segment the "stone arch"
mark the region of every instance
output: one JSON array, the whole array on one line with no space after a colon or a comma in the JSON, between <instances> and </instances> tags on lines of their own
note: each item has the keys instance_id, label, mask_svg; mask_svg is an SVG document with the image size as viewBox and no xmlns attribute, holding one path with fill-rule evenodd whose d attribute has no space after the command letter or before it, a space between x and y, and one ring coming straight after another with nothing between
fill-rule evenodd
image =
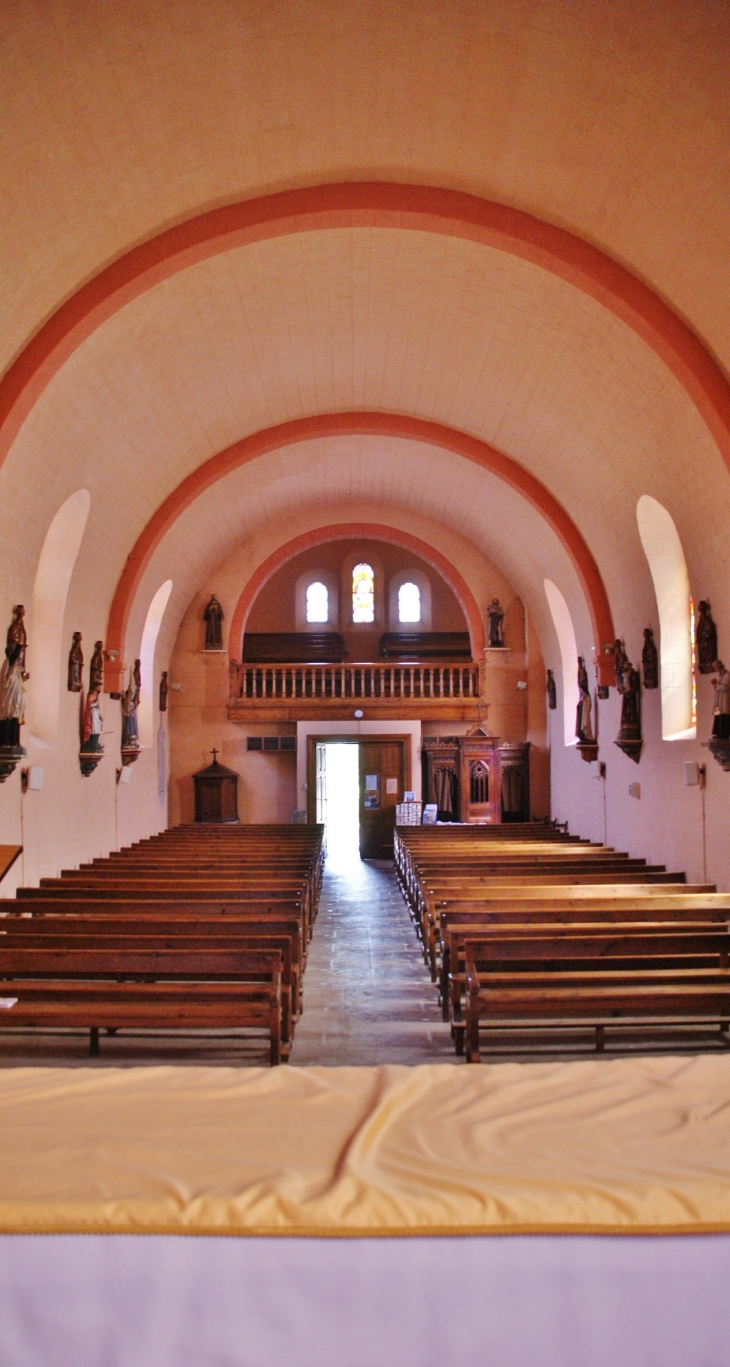
<instances>
[{"instance_id":1,"label":"stone arch","mask_svg":"<svg viewBox=\"0 0 730 1367\"><path fill-rule=\"evenodd\" d=\"M127 623L134 598L154 551L180 515L209 487L248 462L282 447L317 438L347 435L375 435L415 440L453 452L495 474L528 500L551 526L571 558L583 590L591 617L596 659L602 682L613 683L612 656L604 654L604 646L613 642L615 636L610 605L598 566L580 531L561 504L539 480L516 461L480 439L448 426L408 415L366 411L331 413L296 419L256 432L218 453L189 474L161 504L139 536L127 560L112 601L107 628L107 648L119 651L121 660ZM107 667L107 688L118 691L113 670Z\"/></svg>"},{"instance_id":2,"label":"stone arch","mask_svg":"<svg viewBox=\"0 0 730 1367\"><path fill-rule=\"evenodd\" d=\"M479 607L469 587L457 569L439 552L422 540L400 529L365 523L330 524L313 529L284 544L271 554L256 570L243 589L231 619L228 642L229 656L240 659L242 637L249 612L259 592L278 569L303 551L327 542L357 538L392 542L414 552L440 574L454 592L465 615L469 629L473 659L478 660L483 653L485 642L484 627Z\"/></svg>"}]
</instances>

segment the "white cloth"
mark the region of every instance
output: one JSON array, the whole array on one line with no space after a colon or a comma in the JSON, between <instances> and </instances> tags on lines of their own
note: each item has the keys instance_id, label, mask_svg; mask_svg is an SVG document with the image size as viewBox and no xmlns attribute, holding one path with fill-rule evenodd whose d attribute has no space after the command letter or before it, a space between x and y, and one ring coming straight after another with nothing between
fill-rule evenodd
<instances>
[{"instance_id":1,"label":"white cloth","mask_svg":"<svg viewBox=\"0 0 730 1367\"><path fill-rule=\"evenodd\" d=\"M440 1367L460 1360L481 1367L694 1367L726 1367L730 1358L727 1325L730 1236L526 1236L377 1239L217 1238L174 1236L0 1236L0 1362L3 1367L270 1367L286 1363L302 1367Z\"/></svg>"}]
</instances>

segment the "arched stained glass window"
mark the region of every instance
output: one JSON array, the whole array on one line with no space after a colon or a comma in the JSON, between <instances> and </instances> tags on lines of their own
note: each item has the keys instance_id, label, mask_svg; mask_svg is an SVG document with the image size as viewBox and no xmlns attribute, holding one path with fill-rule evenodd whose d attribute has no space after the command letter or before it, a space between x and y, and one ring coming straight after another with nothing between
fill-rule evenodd
<instances>
[{"instance_id":1,"label":"arched stained glass window","mask_svg":"<svg viewBox=\"0 0 730 1367\"><path fill-rule=\"evenodd\" d=\"M398 593L398 618L400 623L419 623L421 619L421 597L419 587L414 582L406 582L400 586Z\"/></svg>"},{"instance_id":2,"label":"arched stained glass window","mask_svg":"<svg viewBox=\"0 0 730 1367\"><path fill-rule=\"evenodd\" d=\"M306 593L306 622L311 623L327 623L329 619L329 597L327 587L321 581L316 581L308 585Z\"/></svg>"},{"instance_id":3,"label":"arched stained glass window","mask_svg":"<svg viewBox=\"0 0 730 1367\"><path fill-rule=\"evenodd\" d=\"M352 583L352 617L353 623L374 623L374 573L372 567L366 563L359 563L353 568Z\"/></svg>"}]
</instances>

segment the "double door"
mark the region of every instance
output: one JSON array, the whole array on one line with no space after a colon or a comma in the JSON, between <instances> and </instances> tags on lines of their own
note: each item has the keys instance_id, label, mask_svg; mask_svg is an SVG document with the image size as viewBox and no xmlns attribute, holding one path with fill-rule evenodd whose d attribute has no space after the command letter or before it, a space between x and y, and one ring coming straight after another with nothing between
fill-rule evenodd
<instances>
[{"instance_id":1,"label":"double door","mask_svg":"<svg viewBox=\"0 0 730 1367\"><path fill-rule=\"evenodd\" d=\"M403 799L410 768L410 736L362 737L309 737L308 772L309 821L327 819L327 806L335 799L327 780L327 747L332 744L346 744L358 748L358 811L359 849L361 858L392 858L396 807Z\"/></svg>"}]
</instances>

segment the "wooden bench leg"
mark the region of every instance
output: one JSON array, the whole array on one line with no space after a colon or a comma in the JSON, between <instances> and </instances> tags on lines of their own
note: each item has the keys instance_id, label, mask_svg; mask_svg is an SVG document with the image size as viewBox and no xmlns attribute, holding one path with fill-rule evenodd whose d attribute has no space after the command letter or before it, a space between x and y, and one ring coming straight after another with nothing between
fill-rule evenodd
<instances>
[{"instance_id":1,"label":"wooden bench leg","mask_svg":"<svg viewBox=\"0 0 730 1367\"><path fill-rule=\"evenodd\" d=\"M89 1034L89 1052L90 1056L97 1056L99 1053L99 1027L91 1027Z\"/></svg>"},{"instance_id":2,"label":"wooden bench leg","mask_svg":"<svg viewBox=\"0 0 730 1367\"><path fill-rule=\"evenodd\" d=\"M280 997L277 993L272 996L270 1011L270 1066L280 1065L282 1059L281 1040L281 1004Z\"/></svg>"},{"instance_id":3,"label":"wooden bench leg","mask_svg":"<svg viewBox=\"0 0 730 1367\"><path fill-rule=\"evenodd\" d=\"M466 1063L480 1063L479 1040L479 997L477 992L470 991L467 997L465 1029Z\"/></svg>"},{"instance_id":4,"label":"wooden bench leg","mask_svg":"<svg viewBox=\"0 0 730 1367\"><path fill-rule=\"evenodd\" d=\"M605 1042L605 1028L602 1024L595 1027L596 1041L596 1052L604 1052Z\"/></svg>"}]
</instances>

